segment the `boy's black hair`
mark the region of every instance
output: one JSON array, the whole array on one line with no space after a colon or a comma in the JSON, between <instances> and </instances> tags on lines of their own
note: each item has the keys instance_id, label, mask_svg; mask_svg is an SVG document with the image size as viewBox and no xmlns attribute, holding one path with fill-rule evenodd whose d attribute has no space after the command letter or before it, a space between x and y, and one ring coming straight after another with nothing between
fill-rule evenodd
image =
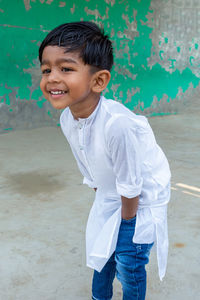
<instances>
[{"instance_id":1,"label":"boy's black hair","mask_svg":"<svg viewBox=\"0 0 200 300\"><path fill-rule=\"evenodd\" d=\"M63 24L57 27L50 32L45 38L40 46L39 51L39 59L42 63L42 56L44 48L48 46L57 46L65 48L65 52L69 52L78 51L80 54L80 56L84 63L90 65L99 69L106 69L110 71L112 67L113 63L113 50L112 43L109 39L107 35L104 34L104 31L99 28L95 23L87 21L82 21L78 22L75 22Z\"/></svg>"}]
</instances>

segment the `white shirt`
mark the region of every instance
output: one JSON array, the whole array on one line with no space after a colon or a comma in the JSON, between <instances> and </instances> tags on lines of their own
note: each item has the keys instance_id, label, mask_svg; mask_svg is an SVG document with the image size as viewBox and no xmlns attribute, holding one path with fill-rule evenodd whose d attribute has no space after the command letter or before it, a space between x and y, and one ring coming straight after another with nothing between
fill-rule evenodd
<instances>
[{"instance_id":1,"label":"white shirt","mask_svg":"<svg viewBox=\"0 0 200 300\"><path fill-rule=\"evenodd\" d=\"M66 108L62 113L60 119L61 128L69 143L77 162L79 168L84 178L83 182L92 188L97 188L94 202L89 215L86 231L86 244L87 266L88 266L100 272L114 251L115 251L121 219L121 196L132 198L139 195L139 204L137 213L135 233L133 237L133 243L151 243L155 241L157 246L157 256L160 280L164 277L167 263L168 245L167 220L167 204L170 198L170 172L167 160L161 149L157 144L150 125L145 117L136 115L120 103L101 96L100 100L96 108L88 118L75 120L72 115L70 109Z\"/></svg>"}]
</instances>

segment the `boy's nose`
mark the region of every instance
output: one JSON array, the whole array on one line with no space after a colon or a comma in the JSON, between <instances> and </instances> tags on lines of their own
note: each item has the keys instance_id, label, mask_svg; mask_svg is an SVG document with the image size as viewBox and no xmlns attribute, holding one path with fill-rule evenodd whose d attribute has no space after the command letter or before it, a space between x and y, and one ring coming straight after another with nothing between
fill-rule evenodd
<instances>
[{"instance_id":1,"label":"boy's nose","mask_svg":"<svg viewBox=\"0 0 200 300\"><path fill-rule=\"evenodd\" d=\"M55 70L51 70L51 71L48 77L48 81L51 82L60 82L60 78L58 72Z\"/></svg>"}]
</instances>

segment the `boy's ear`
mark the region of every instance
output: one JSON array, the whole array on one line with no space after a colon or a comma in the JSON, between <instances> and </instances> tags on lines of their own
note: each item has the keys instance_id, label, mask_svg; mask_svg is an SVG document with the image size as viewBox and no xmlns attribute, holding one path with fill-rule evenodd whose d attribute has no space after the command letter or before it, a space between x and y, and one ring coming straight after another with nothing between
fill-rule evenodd
<instances>
[{"instance_id":1,"label":"boy's ear","mask_svg":"<svg viewBox=\"0 0 200 300\"><path fill-rule=\"evenodd\" d=\"M94 73L94 74L92 86L92 91L96 93L99 93L103 91L107 86L110 80L111 76L110 72L107 70L101 70Z\"/></svg>"}]
</instances>

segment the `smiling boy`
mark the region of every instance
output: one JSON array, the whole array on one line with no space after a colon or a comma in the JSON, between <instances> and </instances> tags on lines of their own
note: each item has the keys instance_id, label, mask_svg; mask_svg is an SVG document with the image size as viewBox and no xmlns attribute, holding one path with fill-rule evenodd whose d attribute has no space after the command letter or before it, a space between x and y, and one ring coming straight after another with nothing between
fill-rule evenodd
<instances>
[{"instance_id":1,"label":"smiling boy","mask_svg":"<svg viewBox=\"0 0 200 300\"><path fill-rule=\"evenodd\" d=\"M42 77L40 87L45 97L55 109L63 109L60 120L62 130L69 143L80 170L84 178L84 183L96 190L94 202L88 219L86 233L86 243L87 265L94 269L92 288L92 299L105 300L111 299L113 294L113 281L116 274L122 285L124 300L144 300L146 291L146 273L145 266L149 260L149 254L154 242L156 241L159 272L160 279L164 277L167 261L168 238L167 233L167 204L170 198L170 171L166 157L156 142L152 131L146 118L135 114L119 103L105 98L101 94L107 86L111 77L110 73L113 63L113 52L112 43L104 33L93 22L75 22L61 25L50 32L41 44L39 51L39 58L41 63Z\"/></svg>"}]
</instances>

